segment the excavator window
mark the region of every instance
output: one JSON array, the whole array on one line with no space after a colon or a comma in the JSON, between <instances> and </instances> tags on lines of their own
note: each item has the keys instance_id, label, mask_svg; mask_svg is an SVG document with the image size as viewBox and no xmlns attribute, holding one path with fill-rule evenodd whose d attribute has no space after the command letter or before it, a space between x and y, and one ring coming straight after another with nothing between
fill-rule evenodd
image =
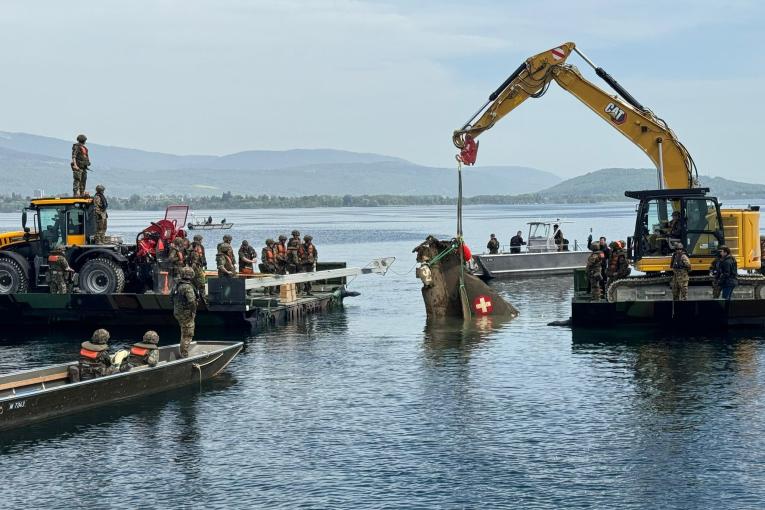
<instances>
[{"instance_id":1,"label":"excavator window","mask_svg":"<svg viewBox=\"0 0 765 510\"><path fill-rule=\"evenodd\" d=\"M41 237L48 245L48 249L66 243L66 211L64 207L39 207L40 233Z\"/></svg>"},{"instance_id":2,"label":"excavator window","mask_svg":"<svg viewBox=\"0 0 765 510\"><path fill-rule=\"evenodd\" d=\"M664 198L659 198L646 201L643 205L642 210L640 240L640 251L643 256L664 256L669 254L671 250L670 246L673 241L671 234L673 229L671 223L677 216L673 217L674 208L672 200Z\"/></svg>"},{"instance_id":3,"label":"excavator window","mask_svg":"<svg viewBox=\"0 0 765 510\"><path fill-rule=\"evenodd\" d=\"M689 255L694 256L712 256L723 241L721 225L719 215L719 206L716 201L704 198L686 199L685 204L687 231L687 236L684 244Z\"/></svg>"}]
</instances>

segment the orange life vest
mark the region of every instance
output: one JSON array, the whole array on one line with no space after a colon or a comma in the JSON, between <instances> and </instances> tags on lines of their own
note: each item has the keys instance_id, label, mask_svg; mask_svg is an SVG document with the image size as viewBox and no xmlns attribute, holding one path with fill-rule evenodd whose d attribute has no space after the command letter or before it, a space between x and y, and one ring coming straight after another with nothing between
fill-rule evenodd
<instances>
[{"instance_id":1,"label":"orange life vest","mask_svg":"<svg viewBox=\"0 0 765 510\"><path fill-rule=\"evenodd\" d=\"M130 354L137 356L145 356L149 351L149 349L145 348L141 348L136 346L132 346L130 350Z\"/></svg>"},{"instance_id":2,"label":"orange life vest","mask_svg":"<svg viewBox=\"0 0 765 510\"><path fill-rule=\"evenodd\" d=\"M93 351L85 348L81 348L80 355L87 358L95 360L98 357L99 353L98 351Z\"/></svg>"},{"instance_id":3,"label":"orange life vest","mask_svg":"<svg viewBox=\"0 0 765 510\"><path fill-rule=\"evenodd\" d=\"M287 250L286 246L281 243L279 243L275 246L277 246L277 250L279 254L286 254Z\"/></svg>"},{"instance_id":4,"label":"orange life vest","mask_svg":"<svg viewBox=\"0 0 765 510\"><path fill-rule=\"evenodd\" d=\"M59 258L59 256L57 255L49 255L48 258L48 262L49 264L53 264L57 262Z\"/></svg>"},{"instance_id":5,"label":"orange life vest","mask_svg":"<svg viewBox=\"0 0 765 510\"><path fill-rule=\"evenodd\" d=\"M274 249L266 248L265 253L267 262L273 262L275 258L273 250Z\"/></svg>"}]
</instances>

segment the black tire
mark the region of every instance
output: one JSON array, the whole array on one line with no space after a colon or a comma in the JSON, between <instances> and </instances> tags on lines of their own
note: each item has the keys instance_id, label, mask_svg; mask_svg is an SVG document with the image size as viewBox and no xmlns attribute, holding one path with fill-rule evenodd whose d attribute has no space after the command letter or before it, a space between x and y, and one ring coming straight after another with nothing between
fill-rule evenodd
<instances>
[{"instance_id":1,"label":"black tire","mask_svg":"<svg viewBox=\"0 0 765 510\"><path fill-rule=\"evenodd\" d=\"M0 294L27 293L29 285L29 277L18 262L10 258L2 257L0 260Z\"/></svg>"},{"instance_id":2,"label":"black tire","mask_svg":"<svg viewBox=\"0 0 765 510\"><path fill-rule=\"evenodd\" d=\"M79 274L79 285L81 292L89 294L110 294L123 292L125 285L125 273L121 266L113 260L106 258L99 257L87 261L82 267Z\"/></svg>"}]
</instances>

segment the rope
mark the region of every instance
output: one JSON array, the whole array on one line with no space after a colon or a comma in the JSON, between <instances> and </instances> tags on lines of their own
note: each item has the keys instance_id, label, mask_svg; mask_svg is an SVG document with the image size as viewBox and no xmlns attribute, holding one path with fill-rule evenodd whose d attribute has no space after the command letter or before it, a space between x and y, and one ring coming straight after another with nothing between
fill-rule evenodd
<instances>
[{"instance_id":1,"label":"rope","mask_svg":"<svg viewBox=\"0 0 765 510\"><path fill-rule=\"evenodd\" d=\"M199 378L200 390L202 389L202 367L204 367L212 363L213 363L219 359L223 356L223 352L216 357L204 363L198 364L200 363L192 363L192 366L197 369L199 374Z\"/></svg>"},{"instance_id":2,"label":"rope","mask_svg":"<svg viewBox=\"0 0 765 510\"><path fill-rule=\"evenodd\" d=\"M436 255L434 258L427 262L427 266L431 267L441 260L443 258L456 249L459 243L453 243L450 247Z\"/></svg>"},{"instance_id":3,"label":"rope","mask_svg":"<svg viewBox=\"0 0 765 510\"><path fill-rule=\"evenodd\" d=\"M462 161L457 157L458 185L457 210L457 242L452 245L451 249L459 248L460 268L459 293L464 319L468 319L472 317L472 312L468 302L467 294L464 281L464 271L465 265L463 243L464 245L462 223L463 188L462 175Z\"/></svg>"}]
</instances>

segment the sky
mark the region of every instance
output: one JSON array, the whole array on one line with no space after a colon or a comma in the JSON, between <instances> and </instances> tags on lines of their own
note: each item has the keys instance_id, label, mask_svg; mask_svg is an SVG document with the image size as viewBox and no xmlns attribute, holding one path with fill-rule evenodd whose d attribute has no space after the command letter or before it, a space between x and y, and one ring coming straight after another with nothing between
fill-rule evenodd
<instances>
[{"instance_id":1,"label":"sky","mask_svg":"<svg viewBox=\"0 0 765 510\"><path fill-rule=\"evenodd\" d=\"M765 2L710 0L639 1L507 1L225 0L146 0L116 1L4 0L0 15L1 129L69 139L84 131L91 142L182 154L224 154L254 149L331 148L392 155L430 166L453 166L455 153L450 134L465 122L503 80L528 57L570 40L667 122L693 155L701 174L765 183L760 161L765 70L761 36L765 13ZM651 167L648 157L572 97L553 85L545 97L528 101L482 136L477 165L524 165L569 177L605 167ZM589 79L598 80L582 60L569 58Z\"/></svg>"}]
</instances>

